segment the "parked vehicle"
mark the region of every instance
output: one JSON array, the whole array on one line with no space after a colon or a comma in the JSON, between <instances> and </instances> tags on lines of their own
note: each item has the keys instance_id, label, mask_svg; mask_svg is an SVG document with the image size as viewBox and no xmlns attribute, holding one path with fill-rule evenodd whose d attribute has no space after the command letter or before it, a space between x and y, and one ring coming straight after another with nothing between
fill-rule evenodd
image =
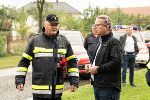
<instances>
[{"instance_id":1,"label":"parked vehicle","mask_svg":"<svg viewBox=\"0 0 150 100\"><path fill-rule=\"evenodd\" d=\"M137 38L137 40L138 48L139 52L136 57L136 62L135 63L143 65L146 65L149 59L149 51L146 45L145 41L140 34L140 32L139 31L135 31L131 34ZM125 30L117 29L119 30L115 30L114 29L113 34L115 38L120 39L121 36L127 33L126 32Z\"/></svg>"},{"instance_id":2,"label":"parked vehicle","mask_svg":"<svg viewBox=\"0 0 150 100\"><path fill-rule=\"evenodd\" d=\"M82 35L79 31L73 31L65 30L61 30L58 32L62 35L63 35L68 39L71 44L74 54L76 57L78 61L78 65L80 76L83 78L89 78L90 75L85 72L85 67L84 69L85 64L89 64L89 58L87 53L83 45L84 39Z\"/></svg>"},{"instance_id":3,"label":"parked vehicle","mask_svg":"<svg viewBox=\"0 0 150 100\"><path fill-rule=\"evenodd\" d=\"M150 31L141 31L140 33L143 38L145 41L147 47L148 47L150 53Z\"/></svg>"}]
</instances>

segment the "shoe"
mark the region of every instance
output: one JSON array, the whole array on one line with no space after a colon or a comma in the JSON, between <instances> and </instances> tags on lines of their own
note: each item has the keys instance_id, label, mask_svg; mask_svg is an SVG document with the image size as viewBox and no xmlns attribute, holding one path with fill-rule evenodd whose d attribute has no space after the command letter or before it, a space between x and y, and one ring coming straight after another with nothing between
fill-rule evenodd
<instances>
[{"instance_id":1,"label":"shoe","mask_svg":"<svg viewBox=\"0 0 150 100\"><path fill-rule=\"evenodd\" d=\"M127 87L126 83L123 83L123 87Z\"/></svg>"},{"instance_id":2,"label":"shoe","mask_svg":"<svg viewBox=\"0 0 150 100\"><path fill-rule=\"evenodd\" d=\"M137 87L134 83L130 83L130 86Z\"/></svg>"}]
</instances>

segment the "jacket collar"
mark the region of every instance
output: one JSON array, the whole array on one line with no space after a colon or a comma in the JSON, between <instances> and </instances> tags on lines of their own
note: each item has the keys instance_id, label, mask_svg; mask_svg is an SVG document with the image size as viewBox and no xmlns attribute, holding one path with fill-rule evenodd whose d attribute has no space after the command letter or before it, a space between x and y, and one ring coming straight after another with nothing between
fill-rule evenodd
<instances>
[{"instance_id":1,"label":"jacket collar","mask_svg":"<svg viewBox=\"0 0 150 100\"><path fill-rule=\"evenodd\" d=\"M103 36L101 36L102 40L102 41L106 41L107 40L113 36L113 33L110 31L107 35Z\"/></svg>"},{"instance_id":2,"label":"jacket collar","mask_svg":"<svg viewBox=\"0 0 150 100\"><path fill-rule=\"evenodd\" d=\"M59 31L57 31L56 35L52 36L49 36L44 33L46 32L42 32L42 33L44 36L44 37L49 39L50 38L55 38L59 35Z\"/></svg>"},{"instance_id":3,"label":"jacket collar","mask_svg":"<svg viewBox=\"0 0 150 100\"><path fill-rule=\"evenodd\" d=\"M96 38L93 34L92 32L91 34L88 34L94 38Z\"/></svg>"}]
</instances>

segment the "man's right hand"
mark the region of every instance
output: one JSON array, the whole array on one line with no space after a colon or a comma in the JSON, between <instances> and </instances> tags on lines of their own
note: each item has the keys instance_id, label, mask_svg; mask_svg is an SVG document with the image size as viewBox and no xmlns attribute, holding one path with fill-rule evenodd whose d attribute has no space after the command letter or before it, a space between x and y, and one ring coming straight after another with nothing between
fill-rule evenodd
<instances>
[{"instance_id":1,"label":"man's right hand","mask_svg":"<svg viewBox=\"0 0 150 100\"><path fill-rule=\"evenodd\" d=\"M24 88L23 84L19 84L17 87L17 88L19 91L23 91L24 89Z\"/></svg>"},{"instance_id":2,"label":"man's right hand","mask_svg":"<svg viewBox=\"0 0 150 100\"><path fill-rule=\"evenodd\" d=\"M85 66L85 70L88 74L89 72L89 68L91 68L91 64L86 64Z\"/></svg>"}]
</instances>

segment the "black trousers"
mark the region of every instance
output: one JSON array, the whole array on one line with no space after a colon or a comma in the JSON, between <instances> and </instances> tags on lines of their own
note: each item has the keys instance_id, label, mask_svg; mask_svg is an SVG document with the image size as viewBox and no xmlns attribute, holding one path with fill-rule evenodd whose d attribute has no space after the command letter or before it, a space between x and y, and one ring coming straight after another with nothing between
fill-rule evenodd
<instances>
[{"instance_id":1,"label":"black trousers","mask_svg":"<svg viewBox=\"0 0 150 100\"><path fill-rule=\"evenodd\" d=\"M33 100L51 100L53 99L45 98L33 97ZM59 98L55 98L54 100L61 100L61 97L57 97Z\"/></svg>"}]
</instances>

